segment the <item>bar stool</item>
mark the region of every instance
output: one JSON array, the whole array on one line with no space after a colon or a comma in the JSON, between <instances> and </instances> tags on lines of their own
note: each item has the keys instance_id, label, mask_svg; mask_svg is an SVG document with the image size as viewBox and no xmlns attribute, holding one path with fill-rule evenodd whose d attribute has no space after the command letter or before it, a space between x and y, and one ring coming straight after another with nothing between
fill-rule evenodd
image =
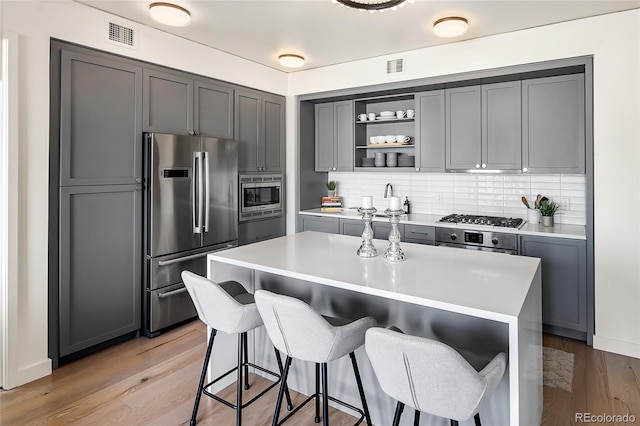
<instances>
[{"instance_id":1,"label":"bar stool","mask_svg":"<svg viewBox=\"0 0 640 426\"><path fill-rule=\"evenodd\" d=\"M420 412L425 412L442 417L449 418L452 426L457 426L459 421L465 421L474 416L475 426L480 426L479 406L492 392L500 381L505 371L507 362L505 353L499 353L478 373L458 352L443 343L430 339L404 334L397 329L372 328L366 332L365 348L379 382L384 392L398 401L392 425L398 426L405 404L415 409L414 426L419 424Z\"/></svg>"},{"instance_id":2,"label":"bar stool","mask_svg":"<svg viewBox=\"0 0 640 426\"><path fill-rule=\"evenodd\" d=\"M242 410L281 382L282 369L282 362L278 350L274 347L280 375L248 362L247 333L263 324L252 295L239 283L235 281L227 281L218 284L189 271L183 271L181 275L187 289L196 308L200 320L211 328L210 336L190 422L191 426L196 425L196 418L201 396L204 394L236 410L236 425L241 426ZM218 330L228 334L238 334L238 361L237 366L205 385L206 372L210 359L214 341ZM249 389L248 372L250 366L279 379L243 405L242 399L243 377L244 379L244 389ZM230 374L237 370L237 382L236 403L234 404L206 390L211 386ZM293 409L288 389L285 385L285 391L289 410Z\"/></svg>"},{"instance_id":3,"label":"bar stool","mask_svg":"<svg viewBox=\"0 0 640 426\"><path fill-rule=\"evenodd\" d=\"M328 400L333 401L358 413L360 417L355 425L360 424L365 418L368 426L372 425L354 352L359 347L363 345L366 330L376 325L375 319L367 317L352 321L322 316L307 304L298 299L273 293L265 290L258 290L255 294L255 300L269 336L275 347L287 355L272 424L274 426L280 425L286 421L311 400L315 398L315 423L320 422L319 401L322 396L323 425L328 425ZM309 397L279 422L283 393L286 389L286 381L293 358L315 363L315 393ZM349 354L362 404L362 410L328 395L327 363ZM320 387L320 370L322 377L322 391Z\"/></svg>"}]
</instances>

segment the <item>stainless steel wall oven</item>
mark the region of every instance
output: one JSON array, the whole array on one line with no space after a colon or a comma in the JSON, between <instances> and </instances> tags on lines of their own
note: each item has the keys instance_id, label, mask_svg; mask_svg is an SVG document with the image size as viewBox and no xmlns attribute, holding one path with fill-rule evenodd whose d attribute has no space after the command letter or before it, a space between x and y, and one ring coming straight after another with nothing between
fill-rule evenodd
<instances>
[{"instance_id":1,"label":"stainless steel wall oven","mask_svg":"<svg viewBox=\"0 0 640 426\"><path fill-rule=\"evenodd\" d=\"M239 222L270 217L277 217L283 215L283 180L284 178L282 174L263 174L259 175L239 175L239 182L240 193Z\"/></svg>"}]
</instances>

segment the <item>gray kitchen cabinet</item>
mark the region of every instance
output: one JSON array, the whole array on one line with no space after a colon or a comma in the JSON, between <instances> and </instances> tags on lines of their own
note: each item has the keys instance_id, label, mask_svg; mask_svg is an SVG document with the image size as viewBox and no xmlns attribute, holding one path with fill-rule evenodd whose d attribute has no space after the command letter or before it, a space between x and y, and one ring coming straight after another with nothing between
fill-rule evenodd
<instances>
[{"instance_id":1,"label":"gray kitchen cabinet","mask_svg":"<svg viewBox=\"0 0 640 426\"><path fill-rule=\"evenodd\" d=\"M194 80L191 75L184 73L169 73L148 69L144 69L144 131L151 132L177 134L188 134L231 139L233 135L233 113L234 91L232 87L216 83L212 80Z\"/></svg>"},{"instance_id":2,"label":"gray kitchen cabinet","mask_svg":"<svg viewBox=\"0 0 640 426\"><path fill-rule=\"evenodd\" d=\"M134 184L142 175L142 122L141 118L142 106L142 68L116 61L87 55L77 52L62 50L61 54L60 111L60 184L64 186L73 185Z\"/></svg>"},{"instance_id":3,"label":"gray kitchen cabinet","mask_svg":"<svg viewBox=\"0 0 640 426\"><path fill-rule=\"evenodd\" d=\"M374 221L372 224L375 239L381 239L388 240L392 227L390 223L386 222L378 222ZM403 242L405 237L404 230L404 224L398 224L398 230L400 234L401 240Z\"/></svg>"},{"instance_id":4,"label":"gray kitchen cabinet","mask_svg":"<svg viewBox=\"0 0 640 426\"><path fill-rule=\"evenodd\" d=\"M519 81L449 89L445 90L446 98L446 168L452 170L521 170L521 85Z\"/></svg>"},{"instance_id":5,"label":"gray kitchen cabinet","mask_svg":"<svg viewBox=\"0 0 640 426\"><path fill-rule=\"evenodd\" d=\"M445 95L444 90L436 90L420 93L416 93L415 97L416 113L416 133L417 137L415 142L416 148L416 168L418 171L431 172L445 172Z\"/></svg>"},{"instance_id":6,"label":"gray kitchen cabinet","mask_svg":"<svg viewBox=\"0 0 640 426\"><path fill-rule=\"evenodd\" d=\"M522 255L540 258L542 271L542 320L546 331L572 338L586 339L587 325L587 278L586 241L569 239L528 236L521 236L520 243L520 250Z\"/></svg>"},{"instance_id":7,"label":"gray kitchen cabinet","mask_svg":"<svg viewBox=\"0 0 640 426\"><path fill-rule=\"evenodd\" d=\"M315 105L315 171L353 171L354 145L354 114L352 101L343 101Z\"/></svg>"},{"instance_id":8,"label":"gray kitchen cabinet","mask_svg":"<svg viewBox=\"0 0 640 426\"><path fill-rule=\"evenodd\" d=\"M244 245L283 236L285 235L285 218L283 217L270 219L258 220L238 223L238 235L239 245Z\"/></svg>"},{"instance_id":9,"label":"gray kitchen cabinet","mask_svg":"<svg viewBox=\"0 0 640 426\"><path fill-rule=\"evenodd\" d=\"M364 223L362 220L342 219L340 221L340 234L345 235L358 236L362 236L364 229Z\"/></svg>"},{"instance_id":10,"label":"gray kitchen cabinet","mask_svg":"<svg viewBox=\"0 0 640 426\"><path fill-rule=\"evenodd\" d=\"M428 245L435 245L435 227L431 226L418 225L408 224L404 224L404 242L423 244Z\"/></svg>"},{"instance_id":11,"label":"gray kitchen cabinet","mask_svg":"<svg viewBox=\"0 0 640 426\"><path fill-rule=\"evenodd\" d=\"M280 172L284 171L284 98L268 95L257 91L237 89L235 95L234 139L239 140L239 147L238 168L239 172L254 172L259 171Z\"/></svg>"},{"instance_id":12,"label":"gray kitchen cabinet","mask_svg":"<svg viewBox=\"0 0 640 426\"><path fill-rule=\"evenodd\" d=\"M60 265L59 288L59 356L65 356L139 329L141 325L141 289L142 194L141 187L134 185L104 185L96 186L60 187Z\"/></svg>"},{"instance_id":13,"label":"gray kitchen cabinet","mask_svg":"<svg viewBox=\"0 0 640 426\"><path fill-rule=\"evenodd\" d=\"M330 233L339 234L340 232L339 218L336 218L319 216L299 215L301 226L300 224L301 231L312 231Z\"/></svg>"},{"instance_id":14,"label":"gray kitchen cabinet","mask_svg":"<svg viewBox=\"0 0 640 426\"><path fill-rule=\"evenodd\" d=\"M585 89L584 74L569 75L522 80L522 169L534 173L585 173Z\"/></svg>"}]
</instances>

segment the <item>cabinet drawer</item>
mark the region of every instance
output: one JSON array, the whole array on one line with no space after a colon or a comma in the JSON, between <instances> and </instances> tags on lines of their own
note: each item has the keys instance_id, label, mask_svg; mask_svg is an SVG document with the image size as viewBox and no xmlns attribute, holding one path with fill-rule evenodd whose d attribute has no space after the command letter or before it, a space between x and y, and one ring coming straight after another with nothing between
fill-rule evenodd
<instances>
[{"instance_id":1,"label":"cabinet drawer","mask_svg":"<svg viewBox=\"0 0 640 426\"><path fill-rule=\"evenodd\" d=\"M424 244L432 245L435 244L435 227L429 226L416 225L404 224L404 230L405 242Z\"/></svg>"}]
</instances>

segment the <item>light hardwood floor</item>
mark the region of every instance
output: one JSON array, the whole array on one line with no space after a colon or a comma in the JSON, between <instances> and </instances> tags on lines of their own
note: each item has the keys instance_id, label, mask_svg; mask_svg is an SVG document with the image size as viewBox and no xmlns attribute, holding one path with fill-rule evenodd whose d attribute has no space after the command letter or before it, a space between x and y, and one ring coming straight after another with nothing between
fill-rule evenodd
<instances>
[{"instance_id":1,"label":"light hardwood floor","mask_svg":"<svg viewBox=\"0 0 640 426\"><path fill-rule=\"evenodd\" d=\"M107 425L112 424L135 425L188 425L205 348L205 327L197 320L153 339L141 338L131 340L93 354L57 369L51 375L13 390L0 392L0 425ZM549 387L544 387L544 402L543 425L574 425L574 412L589 412L593 414L633 414L640 425L640 360L594 350L581 342L545 335L544 345L576 354L572 393ZM197 422L202 425L234 425L234 411L203 396ZM275 388L243 412L244 424L248 426L265 426L270 424L276 393ZM313 405L309 404L289 423L293 425L313 426ZM350 425L355 421L353 417L332 409L330 414L331 424L337 426ZM269 382L256 377L248 395L259 391ZM233 400L235 387L231 386L223 391L225 397ZM304 396L293 393L294 405L304 400Z\"/></svg>"}]
</instances>

